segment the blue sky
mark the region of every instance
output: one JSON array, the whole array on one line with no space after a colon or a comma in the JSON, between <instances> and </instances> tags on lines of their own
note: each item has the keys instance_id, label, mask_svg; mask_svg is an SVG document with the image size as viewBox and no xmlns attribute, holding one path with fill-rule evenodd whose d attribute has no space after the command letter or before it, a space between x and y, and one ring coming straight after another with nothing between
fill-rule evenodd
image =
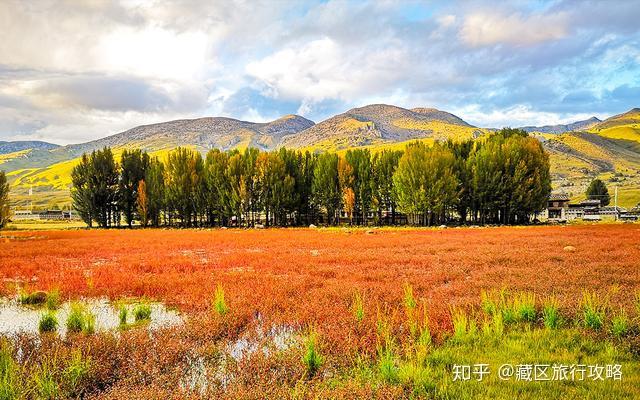
<instances>
[{"instance_id":1,"label":"blue sky","mask_svg":"<svg viewBox=\"0 0 640 400\"><path fill-rule=\"evenodd\" d=\"M470 123L485 127L518 126L567 122L595 115L602 118L640 106L640 30L637 23L640 1L598 2L557 1L513 2L467 1L460 2L378 1L188 1L174 2L137 0L68 2L50 1L27 2L8 0L0 4L0 140L41 139L63 144L81 142L107 136L140 124L206 116L226 116L255 121L271 120L285 114L297 113L317 122L355 107L377 102L407 107L434 107L454 113Z\"/></svg>"}]
</instances>

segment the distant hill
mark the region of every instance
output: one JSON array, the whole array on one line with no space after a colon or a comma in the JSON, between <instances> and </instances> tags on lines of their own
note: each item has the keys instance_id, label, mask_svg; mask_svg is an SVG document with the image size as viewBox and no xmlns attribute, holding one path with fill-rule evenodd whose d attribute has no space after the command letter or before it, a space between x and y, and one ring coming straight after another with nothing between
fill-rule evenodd
<instances>
[{"instance_id":1,"label":"distant hill","mask_svg":"<svg viewBox=\"0 0 640 400\"><path fill-rule=\"evenodd\" d=\"M411 110L391 105L375 104L353 109L325 120L308 129L284 138L282 144L287 147L298 148L341 149L351 147L404 141L425 138L441 139L454 138L469 138L476 137L482 134L483 130L470 125L455 115L432 108L416 108Z\"/></svg>"},{"instance_id":2,"label":"distant hill","mask_svg":"<svg viewBox=\"0 0 640 400\"><path fill-rule=\"evenodd\" d=\"M273 121L265 123L256 123L221 117L210 117L204 118L172 121L155 124L139 126L118 134L94 141L79 145L69 146L82 152L105 147L117 147L134 145L147 150L155 150L182 145L189 145L204 149L216 148L224 150L240 147L254 147L264 150L272 149L278 146L284 136L296 133L313 126L314 122L298 115L288 115Z\"/></svg>"},{"instance_id":3,"label":"distant hill","mask_svg":"<svg viewBox=\"0 0 640 400\"><path fill-rule=\"evenodd\" d=\"M221 117L178 120L154 124L139 126L120 133L90 142L57 147L52 149L35 149L25 156L6 161L2 167L9 171L26 168L40 168L79 157L83 153L106 147L118 148L123 147L135 147L150 151L169 149L179 146L191 146L203 151L214 148L225 150L236 148L253 147L268 150L277 147L285 135L293 134L315 125L312 121L297 115L288 115L273 121L265 123L256 123Z\"/></svg>"},{"instance_id":4,"label":"distant hill","mask_svg":"<svg viewBox=\"0 0 640 400\"><path fill-rule=\"evenodd\" d=\"M0 141L0 154L7 154L31 149L44 150L49 150L54 149L61 146L59 145L41 141Z\"/></svg>"},{"instance_id":5,"label":"distant hill","mask_svg":"<svg viewBox=\"0 0 640 400\"><path fill-rule=\"evenodd\" d=\"M640 142L640 108L634 108L627 112L613 116L590 128L589 131L600 135L606 137L614 139L629 140Z\"/></svg>"},{"instance_id":6,"label":"distant hill","mask_svg":"<svg viewBox=\"0 0 640 400\"><path fill-rule=\"evenodd\" d=\"M534 126L527 126L519 128L528 132L550 133L557 134L566 132L583 131L587 130L598 124L602 121L595 116L585 120L563 125L562 124L556 125Z\"/></svg>"}]
</instances>

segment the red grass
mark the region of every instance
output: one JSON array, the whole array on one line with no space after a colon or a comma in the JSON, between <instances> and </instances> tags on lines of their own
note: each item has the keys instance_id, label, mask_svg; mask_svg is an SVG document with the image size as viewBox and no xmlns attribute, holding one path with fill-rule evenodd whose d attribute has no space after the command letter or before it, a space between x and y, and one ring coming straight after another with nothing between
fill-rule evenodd
<instances>
[{"instance_id":1,"label":"red grass","mask_svg":"<svg viewBox=\"0 0 640 400\"><path fill-rule=\"evenodd\" d=\"M230 308L247 316L257 311L271 318L292 323L316 322L325 327L338 327L350 318L349 307L355 289L363 291L369 313L386 302L395 306L401 303L403 282L413 285L416 297L427 300L433 324L447 324L448 305L477 302L482 289L503 287L532 291L540 295L557 294L565 306L577 305L583 290L607 291L612 284L621 286L615 302L629 305L634 290L640 288L640 228L635 225L602 225L595 226L455 229L433 230L375 230L373 235L364 231L292 229L255 230L144 230L20 232L7 234L0 248L0 278L25 280L32 289L60 288L64 296L106 296L115 299L126 296L145 296L164 301L186 312L209 308L217 282L223 284ZM572 253L562 250L568 244L577 250Z\"/></svg>"}]
</instances>

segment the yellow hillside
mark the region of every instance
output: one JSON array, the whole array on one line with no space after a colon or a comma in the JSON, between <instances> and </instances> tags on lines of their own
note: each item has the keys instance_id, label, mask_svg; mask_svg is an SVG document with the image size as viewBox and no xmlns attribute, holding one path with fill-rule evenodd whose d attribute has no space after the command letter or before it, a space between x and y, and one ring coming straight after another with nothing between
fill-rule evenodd
<instances>
[{"instance_id":1,"label":"yellow hillside","mask_svg":"<svg viewBox=\"0 0 640 400\"><path fill-rule=\"evenodd\" d=\"M26 155L30 152L31 152L31 149L27 149L16 152L4 154L0 154L0 165L6 162L19 157L22 157Z\"/></svg>"},{"instance_id":2,"label":"yellow hillside","mask_svg":"<svg viewBox=\"0 0 640 400\"><path fill-rule=\"evenodd\" d=\"M425 131L433 132L433 138L438 140L447 139L462 140L471 139L477 136L478 132L483 132L483 130L474 127L452 124L437 120L428 121L404 118L400 119L397 119L392 122L394 126L403 129Z\"/></svg>"},{"instance_id":3,"label":"yellow hillside","mask_svg":"<svg viewBox=\"0 0 640 400\"><path fill-rule=\"evenodd\" d=\"M591 128L590 132L596 133L602 136L614 139L631 140L640 142L640 109L635 108L627 112L611 117Z\"/></svg>"}]
</instances>

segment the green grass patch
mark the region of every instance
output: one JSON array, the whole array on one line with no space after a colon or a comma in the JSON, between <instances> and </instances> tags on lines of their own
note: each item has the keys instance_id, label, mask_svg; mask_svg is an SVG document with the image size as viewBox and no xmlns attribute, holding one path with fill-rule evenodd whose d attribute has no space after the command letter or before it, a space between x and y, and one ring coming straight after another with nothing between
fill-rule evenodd
<instances>
[{"instance_id":1,"label":"green grass patch","mask_svg":"<svg viewBox=\"0 0 640 400\"><path fill-rule=\"evenodd\" d=\"M150 304L146 303L140 303L135 306L133 310L134 319L136 323L142 322L146 322L151 320L151 314L152 312Z\"/></svg>"},{"instance_id":2,"label":"green grass patch","mask_svg":"<svg viewBox=\"0 0 640 400\"><path fill-rule=\"evenodd\" d=\"M54 311L47 311L43 313L39 321L38 327L39 333L45 333L56 332L58 325L58 320Z\"/></svg>"}]
</instances>

